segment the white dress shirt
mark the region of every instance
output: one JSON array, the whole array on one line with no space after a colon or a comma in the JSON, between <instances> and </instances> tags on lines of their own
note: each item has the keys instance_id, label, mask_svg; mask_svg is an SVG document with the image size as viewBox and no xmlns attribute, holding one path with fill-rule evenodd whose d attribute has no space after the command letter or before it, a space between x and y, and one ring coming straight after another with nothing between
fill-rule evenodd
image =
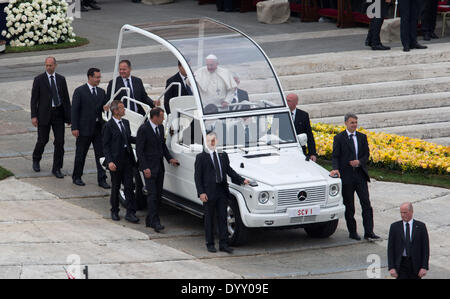
<instances>
[{"instance_id":1,"label":"white dress shirt","mask_svg":"<svg viewBox=\"0 0 450 299\"><path fill-rule=\"evenodd\" d=\"M212 150L207 147L207 151L209 152L211 160L212 160L214 166L214 157L213 155L215 151L217 154L217 158L219 166L220 171L221 175L223 173L222 171L220 159L218 153L214 150Z\"/></svg>"},{"instance_id":2,"label":"white dress shirt","mask_svg":"<svg viewBox=\"0 0 450 299\"><path fill-rule=\"evenodd\" d=\"M120 124L118 123L121 122L124 127L125 127L122 120L116 119L114 116L112 117L119 128L119 129L123 134L122 129L122 128ZM125 148L128 146L125 144L124 147Z\"/></svg>"},{"instance_id":3,"label":"white dress shirt","mask_svg":"<svg viewBox=\"0 0 450 299\"><path fill-rule=\"evenodd\" d=\"M56 81L56 73L50 74L47 72L46 72L50 86L51 88L52 82L51 76L53 76L53 77L55 84L57 92L58 94L58 91ZM55 107L54 101L52 99L52 107ZM59 98L59 93L58 96Z\"/></svg>"}]
</instances>

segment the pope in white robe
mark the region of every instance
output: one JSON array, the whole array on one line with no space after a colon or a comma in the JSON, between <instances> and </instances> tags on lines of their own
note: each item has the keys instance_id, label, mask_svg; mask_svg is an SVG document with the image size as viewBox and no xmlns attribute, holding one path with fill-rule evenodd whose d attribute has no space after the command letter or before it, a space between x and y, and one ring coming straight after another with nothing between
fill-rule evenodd
<instances>
[{"instance_id":1,"label":"pope in white robe","mask_svg":"<svg viewBox=\"0 0 450 299\"><path fill-rule=\"evenodd\" d=\"M204 107L205 107L211 104L221 107L222 109L227 107L232 101L238 84L234 80L232 72L224 68L218 66L218 58L214 55L209 55L206 59L206 66L199 69L195 72L195 78L202 101Z\"/></svg>"}]
</instances>

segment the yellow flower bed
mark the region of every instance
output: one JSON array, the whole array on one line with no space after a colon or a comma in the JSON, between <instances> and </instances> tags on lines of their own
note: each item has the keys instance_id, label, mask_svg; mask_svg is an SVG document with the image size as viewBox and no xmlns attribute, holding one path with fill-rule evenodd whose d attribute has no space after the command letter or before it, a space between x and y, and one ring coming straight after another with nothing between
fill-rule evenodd
<instances>
[{"instance_id":1,"label":"yellow flower bed","mask_svg":"<svg viewBox=\"0 0 450 299\"><path fill-rule=\"evenodd\" d=\"M372 132L359 127L358 131L367 135L370 151L369 165L407 172L417 172L437 174L450 174L450 146L443 146L417 139L391 134ZM335 135L345 130L345 126L338 126L319 123L311 124L315 140L318 155L326 159L331 160L333 144L333 139Z\"/></svg>"}]
</instances>

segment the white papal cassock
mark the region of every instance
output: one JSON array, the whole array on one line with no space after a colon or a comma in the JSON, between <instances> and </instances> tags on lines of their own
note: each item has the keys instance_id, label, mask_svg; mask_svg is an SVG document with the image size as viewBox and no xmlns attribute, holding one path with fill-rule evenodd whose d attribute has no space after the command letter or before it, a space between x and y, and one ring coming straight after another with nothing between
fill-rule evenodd
<instances>
[{"instance_id":1,"label":"white papal cassock","mask_svg":"<svg viewBox=\"0 0 450 299\"><path fill-rule=\"evenodd\" d=\"M208 71L206 66L201 68L195 72L195 77L203 104L203 107L205 107L209 104L213 104L221 106L224 101L230 103L232 102L237 85L233 77L232 73L228 70L224 68L219 67L212 73Z\"/></svg>"}]
</instances>

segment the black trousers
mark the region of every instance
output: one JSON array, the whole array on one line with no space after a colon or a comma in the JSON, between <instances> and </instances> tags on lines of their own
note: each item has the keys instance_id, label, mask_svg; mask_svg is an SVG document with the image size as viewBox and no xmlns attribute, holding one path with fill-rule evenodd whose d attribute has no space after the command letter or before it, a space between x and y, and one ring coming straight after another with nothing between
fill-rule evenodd
<instances>
[{"instance_id":1,"label":"black trousers","mask_svg":"<svg viewBox=\"0 0 450 299\"><path fill-rule=\"evenodd\" d=\"M93 145L96 163L97 171L97 178L99 183L106 180L106 173L99 161L100 158L104 156L103 152L102 137L102 125L100 122L96 122L96 127L94 131L94 135L90 136L79 136L76 140L76 151L75 155L74 168L72 177L74 180L82 177L86 158L89 149L91 144Z\"/></svg>"},{"instance_id":2,"label":"black trousers","mask_svg":"<svg viewBox=\"0 0 450 299\"><path fill-rule=\"evenodd\" d=\"M397 279L420 279L420 278L413 270L412 262L411 258L403 257L402 257L399 270Z\"/></svg>"},{"instance_id":3,"label":"black trousers","mask_svg":"<svg viewBox=\"0 0 450 299\"><path fill-rule=\"evenodd\" d=\"M436 29L437 9L439 0L426 0L424 10L422 14L422 29L424 33L434 33L435 27Z\"/></svg>"},{"instance_id":4,"label":"black trousers","mask_svg":"<svg viewBox=\"0 0 450 299\"><path fill-rule=\"evenodd\" d=\"M401 26L400 31L402 44L404 48L410 48L417 44L417 29L418 21L422 4L422 0L399 0L399 6L398 6L401 19Z\"/></svg>"},{"instance_id":5,"label":"black trousers","mask_svg":"<svg viewBox=\"0 0 450 299\"><path fill-rule=\"evenodd\" d=\"M345 215L347 226L349 233L357 233L357 226L356 221L354 217L355 213L354 196L355 190L359 198L362 210L363 226L366 234L374 233L373 232L374 225L373 220L373 210L369 198L369 194L367 182L356 182L352 184L343 184L342 189L343 201L346 208ZM360 171L359 169L356 171Z\"/></svg>"},{"instance_id":6,"label":"black trousers","mask_svg":"<svg viewBox=\"0 0 450 299\"><path fill-rule=\"evenodd\" d=\"M207 246L214 246L214 221L217 216L217 224L219 232L219 248L226 247L228 244L227 216L228 196L224 186L221 184L216 184L217 195L212 196L208 195L208 201L205 203L203 203L204 209L204 220L206 243Z\"/></svg>"},{"instance_id":7,"label":"black trousers","mask_svg":"<svg viewBox=\"0 0 450 299\"><path fill-rule=\"evenodd\" d=\"M62 106L58 108L52 108L51 113L50 123L47 125L40 125L38 119L38 138L33 153L33 161L40 161L42 157L45 147L49 140L50 129L54 130L53 131L54 137L54 147L53 164L52 171L58 170L63 167L64 147L64 137L65 133L64 116L64 112Z\"/></svg>"},{"instance_id":8,"label":"black trousers","mask_svg":"<svg viewBox=\"0 0 450 299\"><path fill-rule=\"evenodd\" d=\"M381 7L377 8L376 9L380 11L380 18L375 17L371 19L369 27L368 34L366 40L371 46L376 46L381 44L380 35L381 29L385 18L387 14L388 5L387 4L384 0L381 0L380 5L381 3Z\"/></svg>"},{"instance_id":9,"label":"black trousers","mask_svg":"<svg viewBox=\"0 0 450 299\"><path fill-rule=\"evenodd\" d=\"M134 169L132 159L127 152L121 160L123 162L118 166L116 171L110 171L111 179L111 197L110 195L111 212L119 212L119 194L122 183L124 186L124 193L127 204L127 214L135 214L137 209L136 199L133 190L133 179Z\"/></svg>"},{"instance_id":10,"label":"black trousers","mask_svg":"<svg viewBox=\"0 0 450 299\"><path fill-rule=\"evenodd\" d=\"M161 224L159 213L161 202L162 193L164 181L164 177L165 171L160 171L157 176L152 175L150 179L145 178L145 182L148 193L147 199L148 213L146 220L146 225L151 227L155 227L156 225ZM161 158L161 169L163 169L163 161Z\"/></svg>"}]
</instances>

